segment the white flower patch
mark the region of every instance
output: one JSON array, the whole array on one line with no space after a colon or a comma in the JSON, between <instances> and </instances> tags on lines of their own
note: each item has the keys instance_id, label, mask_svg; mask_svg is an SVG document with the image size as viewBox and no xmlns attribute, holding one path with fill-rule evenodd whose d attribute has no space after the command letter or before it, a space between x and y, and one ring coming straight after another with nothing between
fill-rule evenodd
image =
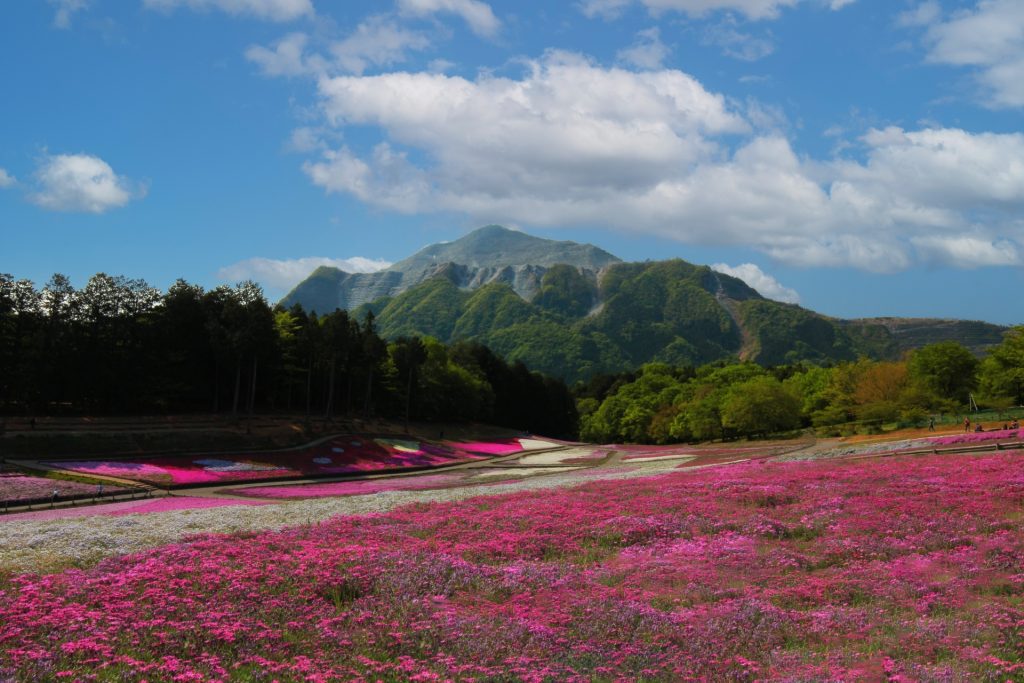
<instances>
[{"instance_id":1,"label":"white flower patch","mask_svg":"<svg viewBox=\"0 0 1024 683\"><path fill-rule=\"evenodd\" d=\"M283 468L276 466L263 464L214 459L195 460L194 463L201 466L207 471L214 472L266 471L277 470Z\"/></svg>"}]
</instances>

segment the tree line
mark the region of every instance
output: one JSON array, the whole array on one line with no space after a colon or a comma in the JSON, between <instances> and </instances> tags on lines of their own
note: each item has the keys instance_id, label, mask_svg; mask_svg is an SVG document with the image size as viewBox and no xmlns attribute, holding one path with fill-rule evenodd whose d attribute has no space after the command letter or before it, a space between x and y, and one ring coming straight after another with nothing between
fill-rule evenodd
<instances>
[{"instance_id":1,"label":"tree line","mask_svg":"<svg viewBox=\"0 0 1024 683\"><path fill-rule=\"evenodd\" d=\"M973 404L1002 411L1024 403L1024 325L1009 329L1003 340L980 359L955 341L935 343L913 351L900 361L857 360L824 367L804 363L771 367L735 361L684 367L655 363L643 365L637 372L599 376L575 387L583 441L669 443L764 435L811 426L833 434L856 428L854 422L871 429L892 422L923 426L936 416L966 414Z\"/></svg>"},{"instance_id":2,"label":"tree line","mask_svg":"<svg viewBox=\"0 0 1024 683\"><path fill-rule=\"evenodd\" d=\"M521 363L509 363L478 343L462 342L446 345L432 338L404 337L387 342L378 332L372 312L360 321L341 309L327 314L271 306L258 285L250 281L207 289L180 279L164 293L141 280L99 273L77 290L66 276L56 274L40 289L30 281L0 273L0 412L8 414L118 414L208 412L240 415L261 412L283 412L327 417L361 415L410 420L449 421L476 420L554 436L574 436L578 424L574 398L564 382L535 373Z\"/></svg>"}]
</instances>

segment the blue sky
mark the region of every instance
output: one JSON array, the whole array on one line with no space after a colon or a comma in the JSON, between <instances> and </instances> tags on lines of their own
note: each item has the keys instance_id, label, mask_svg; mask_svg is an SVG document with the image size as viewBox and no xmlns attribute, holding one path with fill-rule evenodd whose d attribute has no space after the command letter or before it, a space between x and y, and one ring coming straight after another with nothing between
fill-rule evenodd
<instances>
[{"instance_id":1,"label":"blue sky","mask_svg":"<svg viewBox=\"0 0 1024 683\"><path fill-rule=\"evenodd\" d=\"M592 242L630 261L678 257L738 275L766 294L840 317L892 315L971 318L1011 324L1024 323L1024 3L1014 0L582 0L564 3L464 0L13 0L0 6L0 271L43 283L57 271L81 285L97 271L143 278L162 289L179 277L207 286L252 277L275 299L320 262L356 270L378 268L432 242L454 239L480 225L500 223L546 237Z\"/></svg>"}]
</instances>

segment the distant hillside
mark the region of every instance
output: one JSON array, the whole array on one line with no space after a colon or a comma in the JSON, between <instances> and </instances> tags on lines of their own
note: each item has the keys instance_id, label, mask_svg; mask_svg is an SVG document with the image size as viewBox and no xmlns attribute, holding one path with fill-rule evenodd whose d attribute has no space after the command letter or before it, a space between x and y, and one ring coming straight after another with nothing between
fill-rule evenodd
<instances>
[{"instance_id":1,"label":"distant hillside","mask_svg":"<svg viewBox=\"0 0 1024 683\"><path fill-rule=\"evenodd\" d=\"M909 349L951 338L978 352L999 341L1005 328L981 322L886 318L855 320L836 320L795 305L768 300L737 278L680 260L628 264L593 246L540 239L491 225L452 243L433 245L371 278L320 268L295 289L283 303L300 302L305 308L326 311L338 307L374 311L383 336L428 335L447 342L463 339L478 340L509 359L524 361L530 368L575 381L597 373L629 370L651 361L679 364L698 364L736 356L768 365L806 360L820 364L860 357L896 358Z\"/></svg>"}]
</instances>

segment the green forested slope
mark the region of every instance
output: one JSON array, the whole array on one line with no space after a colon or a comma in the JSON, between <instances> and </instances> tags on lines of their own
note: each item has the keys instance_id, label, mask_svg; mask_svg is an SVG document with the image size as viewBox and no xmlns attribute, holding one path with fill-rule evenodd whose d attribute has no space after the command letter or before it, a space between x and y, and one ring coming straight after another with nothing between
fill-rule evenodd
<instances>
[{"instance_id":1,"label":"green forested slope","mask_svg":"<svg viewBox=\"0 0 1024 683\"><path fill-rule=\"evenodd\" d=\"M521 360L533 369L571 380L585 379L597 374L631 370L651 361L677 366L697 365L733 356L768 366L803 361L824 364L865 356L882 359L896 359L908 349L968 333L975 351L998 342L1003 328L981 322L883 319L856 321L836 320L795 305L765 299L740 280L681 260L615 264L603 270L598 281L582 269L564 265L549 268L533 301L525 301L506 284L492 283L471 292L461 289L444 273L372 307L384 336L429 335L446 342L476 339L512 361Z\"/></svg>"}]
</instances>

